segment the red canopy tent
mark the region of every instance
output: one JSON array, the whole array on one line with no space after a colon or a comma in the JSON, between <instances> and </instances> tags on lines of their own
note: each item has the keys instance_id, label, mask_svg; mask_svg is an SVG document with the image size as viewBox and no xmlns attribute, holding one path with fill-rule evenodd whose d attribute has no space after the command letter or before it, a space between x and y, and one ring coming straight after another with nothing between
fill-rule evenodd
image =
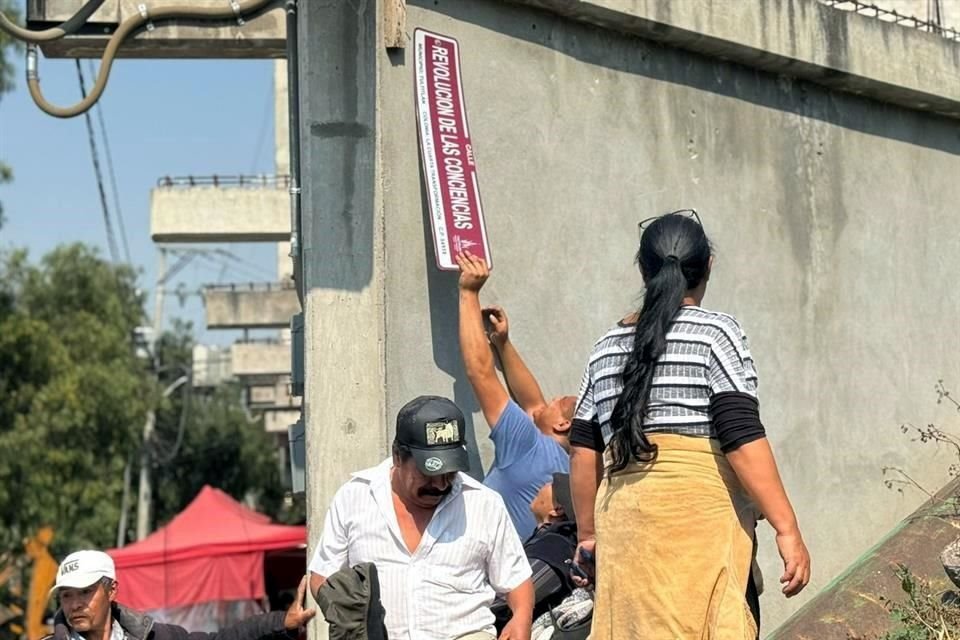
<instances>
[{"instance_id":1,"label":"red canopy tent","mask_svg":"<svg viewBox=\"0 0 960 640\"><path fill-rule=\"evenodd\" d=\"M306 543L306 527L271 524L269 518L246 507L218 489L206 485L188 506L165 526L141 541L125 547L108 551L115 563L120 587L118 599L122 604L144 611L166 610L209 602L242 601L261 601L265 598L264 555L266 551L302 548Z\"/></svg>"}]
</instances>

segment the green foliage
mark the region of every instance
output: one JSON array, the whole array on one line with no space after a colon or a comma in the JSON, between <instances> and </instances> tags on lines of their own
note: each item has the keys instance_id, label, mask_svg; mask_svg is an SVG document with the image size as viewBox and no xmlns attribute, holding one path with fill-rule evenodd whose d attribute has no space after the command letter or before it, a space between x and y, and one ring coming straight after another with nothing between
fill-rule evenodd
<instances>
[{"instance_id":1,"label":"green foliage","mask_svg":"<svg viewBox=\"0 0 960 640\"><path fill-rule=\"evenodd\" d=\"M23 251L0 253L0 551L20 552L23 540L45 524L56 530L52 551L58 558L79 547L112 548L121 512L124 467L130 459L136 464L148 407L157 407L155 439L150 442L155 493L155 523L163 524L189 503L205 483L218 487L239 499L252 498L260 511L286 522L304 522L303 504L291 505L285 496L275 439L263 430L262 421L250 419L242 406L241 388L232 385L200 394L184 383L164 399L161 392L191 368L192 342L189 325L178 324L158 340L155 350L156 373L134 355L133 330L144 323L143 300L135 285L135 273L127 267L112 265L83 245L65 245L32 265ZM129 527L134 527L136 485L134 481L128 515Z\"/></svg>"},{"instance_id":2,"label":"green foliage","mask_svg":"<svg viewBox=\"0 0 960 640\"><path fill-rule=\"evenodd\" d=\"M0 95L13 90L14 70L12 58L23 46L4 32L0 30ZM19 16L11 0L0 0L0 10L13 20L18 20ZM9 166L0 161L0 185L12 179L12 171ZM0 203L0 227L3 223L3 212L2 203Z\"/></svg>"},{"instance_id":3,"label":"green foliage","mask_svg":"<svg viewBox=\"0 0 960 640\"><path fill-rule=\"evenodd\" d=\"M4 32L0 30L0 95L13 89L14 71L12 57L18 53L23 48L22 44ZM15 22L19 21L20 17L12 0L0 0L0 11L4 12L9 18Z\"/></svg>"},{"instance_id":4,"label":"green foliage","mask_svg":"<svg viewBox=\"0 0 960 640\"><path fill-rule=\"evenodd\" d=\"M47 523L55 528L54 553L63 553L79 547L111 547L119 517L123 467L129 452L138 446L138 433L144 418L149 386L141 363L134 357L130 337L142 318L142 302L135 288L135 275L129 268L112 266L83 245L67 245L53 251L33 266L22 251L0 255L0 518L0 549L18 549L22 540Z\"/></svg>"},{"instance_id":5,"label":"green foliage","mask_svg":"<svg viewBox=\"0 0 960 640\"><path fill-rule=\"evenodd\" d=\"M188 504L205 484L215 486L239 500L252 499L257 509L281 522L305 522L303 504L290 505L285 495L275 437L264 431L262 419L250 417L243 407L243 388L233 383L207 392L176 393L169 398L157 416L155 448L157 461L155 472L155 514L158 525L168 521ZM189 325L179 323L157 341L156 355L161 368L161 384L165 386L173 382L191 362L193 342Z\"/></svg>"},{"instance_id":6,"label":"green foliage","mask_svg":"<svg viewBox=\"0 0 960 640\"><path fill-rule=\"evenodd\" d=\"M884 603L897 625L895 629L884 636L882 640L955 640L960 638L960 607L950 593L938 590L928 581L913 574L905 565L899 564L896 573L907 600L899 601L886 600Z\"/></svg>"}]
</instances>

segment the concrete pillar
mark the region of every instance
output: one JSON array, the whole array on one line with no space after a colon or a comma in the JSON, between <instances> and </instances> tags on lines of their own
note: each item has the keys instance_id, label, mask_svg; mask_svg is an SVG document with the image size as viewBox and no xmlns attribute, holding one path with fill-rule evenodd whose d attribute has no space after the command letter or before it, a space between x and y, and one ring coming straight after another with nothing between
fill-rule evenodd
<instances>
[{"instance_id":1,"label":"concrete pillar","mask_svg":"<svg viewBox=\"0 0 960 640\"><path fill-rule=\"evenodd\" d=\"M377 14L378 0L359 0L349 3L300 2L301 140L303 171L303 255L305 291L305 392L307 496L310 553L321 531L324 513L335 491L355 470L374 465L385 456L388 446L384 405L385 374L382 348L384 337L382 241L379 232L382 210L376 156ZM327 637L319 623L312 637Z\"/></svg>"}]
</instances>

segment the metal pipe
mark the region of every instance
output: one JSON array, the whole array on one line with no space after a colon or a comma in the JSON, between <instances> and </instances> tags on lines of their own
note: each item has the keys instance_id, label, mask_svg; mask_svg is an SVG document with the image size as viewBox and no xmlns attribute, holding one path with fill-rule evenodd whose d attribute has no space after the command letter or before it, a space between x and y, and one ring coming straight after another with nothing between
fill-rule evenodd
<instances>
[{"instance_id":1,"label":"metal pipe","mask_svg":"<svg viewBox=\"0 0 960 640\"><path fill-rule=\"evenodd\" d=\"M33 72L28 71L27 80L28 88L32 98L39 108L49 115L62 118L69 118L83 113L93 106L103 93L118 49L124 41L143 25L153 21L180 18L212 20L220 20L234 18L241 20L243 16L258 10L269 4L272 0L242 0L225 6L209 7L193 7L181 5L172 5L150 8L140 5L140 13L131 16L122 22L107 44L100 66L96 81L89 94L83 100L69 107L59 107L48 102L42 95L36 65L36 52L33 50ZM31 50L27 49L28 70L31 63Z\"/></svg>"},{"instance_id":2,"label":"metal pipe","mask_svg":"<svg viewBox=\"0 0 960 640\"><path fill-rule=\"evenodd\" d=\"M301 243L301 229L300 142L299 68L297 0L286 0L285 6L286 16L286 41L288 104L288 125L290 173L289 191L290 195L291 221L290 256L293 262L293 277L298 298L302 309L304 305L304 297Z\"/></svg>"},{"instance_id":3,"label":"metal pipe","mask_svg":"<svg viewBox=\"0 0 960 640\"><path fill-rule=\"evenodd\" d=\"M89 0L69 19L58 26L39 31L28 30L12 22L4 13L0 10L0 31L4 31L14 38L29 43L38 43L54 41L76 32L82 27L93 13L102 5L105 0Z\"/></svg>"}]
</instances>

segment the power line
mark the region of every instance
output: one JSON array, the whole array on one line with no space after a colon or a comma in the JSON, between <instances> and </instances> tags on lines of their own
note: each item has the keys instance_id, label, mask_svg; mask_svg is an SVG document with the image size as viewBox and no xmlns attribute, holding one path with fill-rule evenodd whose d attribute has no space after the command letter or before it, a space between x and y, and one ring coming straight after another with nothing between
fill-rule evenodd
<instances>
[{"instance_id":1,"label":"power line","mask_svg":"<svg viewBox=\"0 0 960 640\"><path fill-rule=\"evenodd\" d=\"M87 128L92 160L96 178L107 237L108 247L112 262L117 263L119 259L117 245L110 218L108 205L103 182L92 121L88 110L84 115ZM79 59L75 59L76 66L82 99L86 99L86 88L83 73Z\"/></svg>"},{"instance_id":2,"label":"power line","mask_svg":"<svg viewBox=\"0 0 960 640\"><path fill-rule=\"evenodd\" d=\"M233 252L226 249L219 248L214 250L214 252L224 256L240 264L246 265L246 266L255 270L271 280L275 279L275 275L267 268L248 259L243 258Z\"/></svg>"},{"instance_id":3,"label":"power line","mask_svg":"<svg viewBox=\"0 0 960 640\"><path fill-rule=\"evenodd\" d=\"M132 262L118 191L118 186L113 164L111 150L108 138L107 130L99 100L96 105L96 110L99 123L104 144L105 155L111 184L115 210L126 260L127 264L132 264ZM96 76L94 69L92 60L87 60L92 78Z\"/></svg>"}]
</instances>

